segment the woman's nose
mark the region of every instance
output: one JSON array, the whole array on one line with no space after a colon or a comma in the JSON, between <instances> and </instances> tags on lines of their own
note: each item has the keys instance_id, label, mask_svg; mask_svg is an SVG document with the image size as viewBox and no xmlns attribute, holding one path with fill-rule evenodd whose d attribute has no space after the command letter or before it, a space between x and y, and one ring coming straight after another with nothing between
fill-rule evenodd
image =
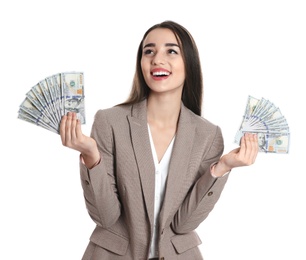
<instances>
[{"instance_id":1,"label":"woman's nose","mask_svg":"<svg viewBox=\"0 0 306 260\"><path fill-rule=\"evenodd\" d=\"M153 59L152 60L152 64L155 65L161 64L165 64L166 60L165 55L162 53L156 53Z\"/></svg>"}]
</instances>

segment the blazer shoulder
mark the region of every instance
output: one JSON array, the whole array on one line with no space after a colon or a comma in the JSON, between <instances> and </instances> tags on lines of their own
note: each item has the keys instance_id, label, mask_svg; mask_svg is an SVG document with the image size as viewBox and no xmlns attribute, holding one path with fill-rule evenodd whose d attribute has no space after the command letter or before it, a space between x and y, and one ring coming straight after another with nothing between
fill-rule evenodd
<instances>
[{"instance_id":1,"label":"blazer shoulder","mask_svg":"<svg viewBox=\"0 0 306 260\"><path fill-rule=\"evenodd\" d=\"M117 105L119 106L114 106L109 108L101 109L98 110L95 115L95 120L99 121L105 119L109 120L107 121L112 121L116 122L116 121L121 119L131 114L131 106L129 105Z\"/></svg>"},{"instance_id":2,"label":"blazer shoulder","mask_svg":"<svg viewBox=\"0 0 306 260\"><path fill-rule=\"evenodd\" d=\"M189 110L190 115L191 119L197 126L197 128L201 129L206 132L207 131L213 131L220 130L220 127L218 125L207 119L202 116L200 116L196 114Z\"/></svg>"}]
</instances>

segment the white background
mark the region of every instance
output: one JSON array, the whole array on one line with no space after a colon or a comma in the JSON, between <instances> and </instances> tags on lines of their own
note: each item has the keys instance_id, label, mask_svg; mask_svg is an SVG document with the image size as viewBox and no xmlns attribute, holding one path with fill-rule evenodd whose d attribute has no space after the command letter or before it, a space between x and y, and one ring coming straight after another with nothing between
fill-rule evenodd
<instances>
[{"instance_id":1,"label":"white background","mask_svg":"<svg viewBox=\"0 0 306 260\"><path fill-rule=\"evenodd\" d=\"M83 132L89 134L94 115L98 109L112 106L125 100L129 92L134 72L138 45L145 30L154 24L169 19L179 22L189 30L196 40L201 57L204 77L204 117L221 127L223 132L226 152L236 147L233 140L242 118L248 95L269 99L281 109L289 124L291 132L290 153L285 155L275 154L259 154L256 164L233 171L221 197L211 215L199 226L198 231L203 243L201 247L205 260L258 260L285 259L306 260L305 161L305 104L306 66L306 9L302 0L260 0L254 1L240 0L132 1L81 1L77 0L29 1L1 1L0 10L1 38L0 42L1 88L1 130L0 249L0 259L7 260L65 260L81 259L94 225L86 210L79 178L78 153L62 146L58 135L24 121L17 119L17 111L27 91L39 81L56 73L70 71L83 71L85 79L86 110L87 124L83 126Z\"/></svg>"}]
</instances>

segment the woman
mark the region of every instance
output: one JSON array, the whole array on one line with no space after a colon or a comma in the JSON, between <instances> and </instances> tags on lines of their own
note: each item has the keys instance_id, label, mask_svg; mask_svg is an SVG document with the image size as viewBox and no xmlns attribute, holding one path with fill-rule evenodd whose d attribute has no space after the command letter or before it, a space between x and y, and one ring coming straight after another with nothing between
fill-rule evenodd
<instances>
[{"instance_id":1,"label":"woman","mask_svg":"<svg viewBox=\"0 0 306 260\"><path fill-rule=\"evenodd\" d=\"M139 47L137 57L137 66L130 96L125 103L97 112L92 128L91 138L82 134L80 123L77 119L75 113L70 113L62 119L60 130L63 145L81 152L80 167L82 185L88 212L97 225L90 238L83 260L115 260L164 259L168 260L181 259L203 259L198 246L201 242L195 230L208 215L217 201L229 176L227 173L236 167L254 164L258 150L257 135L247 134L242 138L240 147L221 157L224 147L222 135L220 128L201 117L202 93L202 75L197 47L192 37L184 27L172 21L166 21L150 28L144 35Z\"/></svg>"}]
</instances>

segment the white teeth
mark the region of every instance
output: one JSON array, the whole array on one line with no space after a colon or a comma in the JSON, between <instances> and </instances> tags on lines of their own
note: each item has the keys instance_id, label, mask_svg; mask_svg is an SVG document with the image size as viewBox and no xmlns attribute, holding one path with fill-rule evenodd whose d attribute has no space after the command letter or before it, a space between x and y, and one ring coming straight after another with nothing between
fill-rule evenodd
<instances>
[{"instance_id":1,"label":"white teeth","mask_svg":"<svg viewBox=\"0 0 306 260\"><path fill-rule=\"evenodd\" d=\"M171 74L169 72L161 71L159 72L153 72L153 75L156 76L162 76L164 75L167 76Z\"/></svg>"}]
</instances>

